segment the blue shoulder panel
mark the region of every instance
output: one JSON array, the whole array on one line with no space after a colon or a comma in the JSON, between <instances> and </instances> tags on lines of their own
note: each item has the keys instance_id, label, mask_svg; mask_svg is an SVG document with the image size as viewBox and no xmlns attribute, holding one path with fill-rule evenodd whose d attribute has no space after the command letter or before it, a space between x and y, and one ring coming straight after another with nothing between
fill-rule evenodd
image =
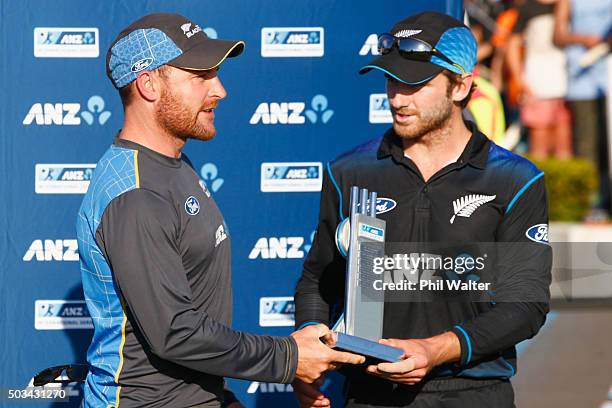
<instances>
[{"instance_id":1,"label":"blue shoulder panel","mask_svg":"<svg viewBox=\"0 0 612 408\"><path fill-rule=\"evenodd\" d=\"M111 146L98 163L89 187L79 211L77 221L77 232L83 288L87 305L94 323L94 335L88 353L88 361L91 367L85 386L85 406L106 407L110 405L117 406L120 388L117 382L123 363L122 349L125 339L125 313L110 268L96 241L96 232L106 208L113 199L126 192L138 188L138 151Z\"/></svg>"}]
</instances>

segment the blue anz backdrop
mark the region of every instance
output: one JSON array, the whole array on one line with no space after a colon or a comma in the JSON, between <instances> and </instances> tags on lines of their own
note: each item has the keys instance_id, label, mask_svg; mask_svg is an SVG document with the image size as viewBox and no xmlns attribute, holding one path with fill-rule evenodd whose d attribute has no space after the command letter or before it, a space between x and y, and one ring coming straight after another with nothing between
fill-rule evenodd
<instances>
[{"instance_id":1,"label":"blue anz backdrop","mask_svg":"<svg viewBox=\"0 0 612 408\"><path fill-rule=\"evenodd\" d=\"M0 114L1 144L0 223L2 316L0 323L0 406L15 406L20 402L8 397L8 390L24 390L38 371L49 366L84 361L92 334L91 319L82 297L75 226L77 212L95 166L121 127L123 117L119 96L105 75L105 54L109 44L120 30L144 14L162 11L182 13L207 30L208 36L246 40L245 54L224 63L219 73L229 95L217 108L217 136L211 143L189 142L186 151L223 212L233 240L234 328L253 332L286 335L293 330L293 291L316 226L321 178L327 162L357 144L381 135L390 122L382 74L357 75L358 69L372 59L376 49L376 34L388 31L395 21L417 11L432 10L461 15L461 0L245 1L160 1L25 0L0 2L1 95L4 101ZM296 407L290 386L230 380L231 386L247 407ZM60 407L78 406L82 393L80 386L65 386L70 402L56 405ZM340 378L332 375L325 385L327 392L341 398ZM40 399L27 406L56 406L52 401Z\"/></svg>"}]
</instances>

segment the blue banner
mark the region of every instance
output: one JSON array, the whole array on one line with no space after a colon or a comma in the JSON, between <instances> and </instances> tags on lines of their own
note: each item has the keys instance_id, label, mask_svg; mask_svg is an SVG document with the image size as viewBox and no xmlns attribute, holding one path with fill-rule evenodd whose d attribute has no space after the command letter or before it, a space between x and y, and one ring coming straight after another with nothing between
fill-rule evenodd
<instances>
[{"instance_id":1,"label":"blue banner","mask_svg":"<svg viewBox=\"0 0 612 408\"><path fill-rule=\"evenodd\" d=\"M425 9L460 14L462 7L460 0L398 1L236 1L135 1L125 2L64 0L54 1L1 1L2 96L5 102L0 114L2 160L0 189L3 205L0 227L2 295L4 311L0 324L0 385L2 406L14 406L18 401L8 396L8 390L25 390L35 373L49 366L84 361L92 333L91 319L83 301L75 227L76 215L96 163L122 126L123 114L120 98L105 74L105 56L108 46L121 29L145 14L162 11L181 13L201 25L210 37L246 40L246 49L241 57L224 62L219 75L229 94L217 109L217 135L211 143L189 142L185 150L224 214L233 241L234 328L251 332L285 335L293 331L293 291L316 227L320 187L325 164L344 150L382 134L391 122L382 74L357 75L357 70L377 54L376 35L388 31L396 20ZM231 380L231 386L246 407L296 407L290 386ZM78 406L82 393L79 386L56 386L66 391L69 401L60 407ZM325 390L340 400L340 376L329 376ZM53 402L39 397L36 407L54 406Z\"/></svg>"}]
</instances>

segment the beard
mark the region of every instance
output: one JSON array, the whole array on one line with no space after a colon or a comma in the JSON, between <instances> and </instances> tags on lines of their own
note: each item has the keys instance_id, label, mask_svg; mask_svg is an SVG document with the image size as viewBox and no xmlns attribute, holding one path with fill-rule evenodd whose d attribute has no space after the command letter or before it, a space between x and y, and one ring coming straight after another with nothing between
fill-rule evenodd
<instances>
[{"instance_id":1,"label":"beard","mask_svg":"<svg viewBox=\"0 0 612 408\"><path fill-rule=\"evenodd\" d=\"M167 88L163 88L159 103L156 110L156 119L159 125L169 133L182 140L193 139L206 141L211 139L215 136L216 130L212 120L204 122L198 120L200 110L195 111L186 105ZM201 109L205 109L216 108L216 102L212 105Z\"/></svg>"},{"instance_id":2,"label":"beard","mask_svg":"<svg viewBox=\"0 0 612 408\"><path fill-rule=\"evenodd\" d=\"M397 113L416 116L417 120L409 124L404 124L398 123L395 119L393 122L393 127L396 134L403 139L413 140L417 140L431 132L442 128L445 123L450 119L452 113L453 103L450 97L441 100L428 111L421 111L405 108L401 108L396 110L392 108L393 117Z\"/></svg>"}]
</instances>

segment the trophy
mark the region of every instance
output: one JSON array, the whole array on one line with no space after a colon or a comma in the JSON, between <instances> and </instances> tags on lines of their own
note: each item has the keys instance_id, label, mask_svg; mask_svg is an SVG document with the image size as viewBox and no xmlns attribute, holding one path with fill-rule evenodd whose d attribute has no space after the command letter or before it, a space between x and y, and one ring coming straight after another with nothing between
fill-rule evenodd
<instances>
[{"instance_id":1,"label":"trophy","mask_svg":"<svg viewBox=\"0 0 612 408\"><path fill-rule=\"evenodd\" d=\"M404 352L400 349L377 343L382 336L384 305L384 291L374 290L373 282L380 277L373 272L374 259L385 257L385 221L376 217L376 207L377 193L352 185L350 192L350 217L339 224L336 233L336 244L338 249L347 259L345 302L344 312L333 329L336 334L335 348L345 350L378 360L390 362L399 361Z\"/></svg>"}]
</instances>

